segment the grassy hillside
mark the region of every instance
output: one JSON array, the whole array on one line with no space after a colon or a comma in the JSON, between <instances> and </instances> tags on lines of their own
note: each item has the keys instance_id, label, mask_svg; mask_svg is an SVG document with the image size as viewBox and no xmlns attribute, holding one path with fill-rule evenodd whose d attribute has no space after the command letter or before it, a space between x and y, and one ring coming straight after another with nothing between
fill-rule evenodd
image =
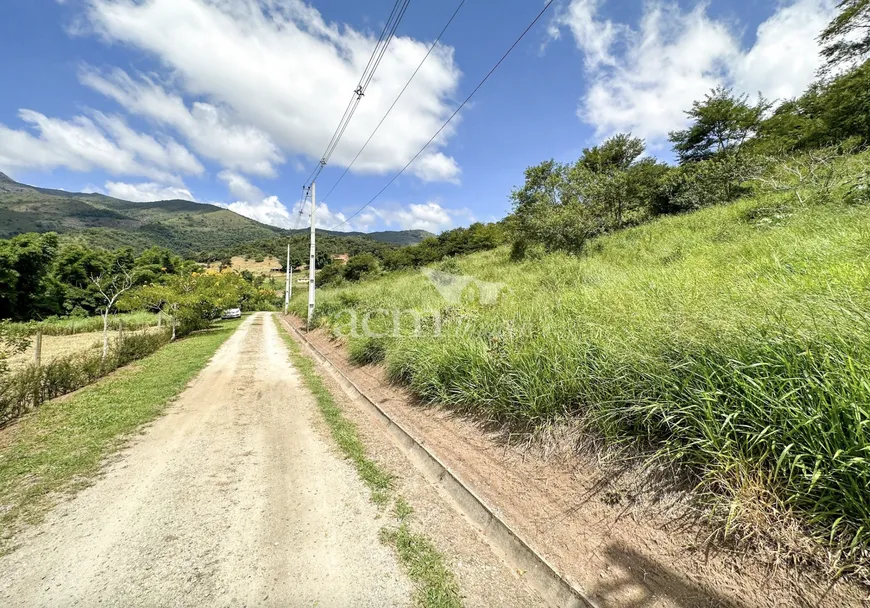
<instances>
[{"instance_id":1,"label":"grassy hillside","mask_svg":"<svg viewBox=\"0 0 870 608\"><path fill-rule=\"evenodd\" d=\"M410 386L419 397L516 426L531 428L567 417L581 421L590 435L611 443L640 446L693 471L700 488L730 500L733 521L770 521L779 513L795 513L820 537L834 540L857 561L866 563L870 541L870 263L870 205L850 205L838 199L806 204L813 196L766 192L727 205L658 220L590 241L583 255L550 254L514 264L506 248L442 262L441 270L503 285L495 304L480 303L472 286L459 304L446 302L422 273L398 273L352 286L324 290L318 300L319 321L347 334L349 309L373 315L369 325L386 333L393 324L379 309L417 310L427 319L422 337L352 337L348 343L357 362L384 361L392 378ZM410 315L403 315L403 332L413 334ZM866 154L848 161L858 167L869 160ZM295 305L298 313L305 312L301 298ZM442 335L433 334L439 318Z\"/></svg>"},{"instance_id":2,"label":"grassy hillside","mask_svg":"<svg viewBox=\"0 0 870 608\"><path fill-rule=\"evenodd\" d=\"M33 187L16 183L0 172L0 239L28 232L55 232L66 235L78 235L91 245L109 248L128 246L141 250L156 245L168 248L185 257L208 257L243 244L290 235L291 231L260 223L218 206L178 200L142 203L125 201L98 194L71 193ZM367 235L359 233L355 235L385 243L414 244L429 235L424 231L389 231Z\"/></svg>"}]
</instances>

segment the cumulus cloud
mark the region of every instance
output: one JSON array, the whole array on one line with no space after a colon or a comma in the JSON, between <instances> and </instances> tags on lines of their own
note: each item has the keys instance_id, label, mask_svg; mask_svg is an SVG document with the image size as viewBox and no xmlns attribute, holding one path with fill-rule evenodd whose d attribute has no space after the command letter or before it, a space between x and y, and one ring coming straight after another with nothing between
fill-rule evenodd
<instances>
[{"instance_id":1,"label":"cumulus cloud","mask_svg":"<svg viewBox=\"0 0 870 608\"><path fill-rule=\"evenodd\" d=\"M388 208L375 208L371 207L354 219L366 229L377 220L381 221L385 226L405 230L420 229L435 233L439 233L462 224L474 222L475 218L467 208L455 209L445 207L435 201L429 201L425 203L416 203Z\"/></svg>"},{"instance_id":2,"label":"cumulus cloud","mask_svg":"<svg viewBox=\"0 0 870 608\"><path fill-rule=\"evenodd\" d=\"M105 193L112 197L133 202L148 202L170 200L182 200L195 201L194 197L188 188L168 186L151 182L143 183L110 182L105 183Z\"/></svg>"},{"instance_id":3,"label":"cumulus cloud","mask_svg":"<svg viewBox=\"0 0 870 608\"><path fill-rule=\"evenodd\" d=\"M243 176L230 171L223 171L217 176L228 185L227 187L231 194L238 199L248 202L253 201L260 201L264 199L264 195L262 191L251 183Z\"/></svg>"},{"instance_id":4,"label":"cumulus cloud","mask_svg":"<svg viewBox=\"0 0 870 608\"><path fill-rule=\"evenodd\" d=\"M122 70L116 69L104 74L90 67L80 69L79 79L85 85L115 100L129 112L147 117L161 125L170 127L183 136L200 155L218 162L228 168L254 174L271 176L275 174L275 166L284 160L277 146L265 132L249 125L240 124L230 112L209 103L195 102L189 109L180 95L169 93L160 85L145 77L135 80Z\"/></svg>"},{"instance_id":5,"label":"cumulus cloud","mask_svg":"<svg viewBox=\"0 0 870 608\"><path fill-rule=\"evenodd\" d=\"M96 114L94 119L79 115L70 120L51 118L31 110L21 110L18 117L34 131L12 129L0 123L0 167L11 169L34 169L47 170L57 167L83 172L100 169L114 175L125 175L145 177L160 182L177 185L181 183L178 174L200 174L204 169L188 150L169 137L162 140L133 131L119 118Z\"/></svg>"},{"instance_id":6,"label":"cumulus cloud","mask_svg":"<svg viewBox=\"0 0 870 608\"><path fill-rule=\"evenodd\" d=\"M648 139L654 146L661 145L668 132L685 124L685 110L712 88L721 84L752 95L760 92L769 98L782 99L799 95L812 80L820 62L816 37L834 13L833 0L796 0L780 4L772 15L757 28L755 44L750 49L742 49L739 34L727 22L710 18L703 3L686 12L676 3L657 1L646 4L637 28L599 17L602 0L575 0L554 19L550 34L556 38L561 28L569 28L578 47L584 52L586 73L592 80L577 112L581 119L596 127L598 137L628 131Z\"/></svg>"},{"instance_id":7,"label":"cumulus cloud","mask_svg":"<svg viewBox=\"0 0 870 608\"><path fill-rule=\"evenodd\" d=\"M309 203L305 205L301 218L298 213L301 200L290 208L283 204L277 196L269 196L261 200L241 201L234 202L223 206L239 214L263 223L287 229L303 229L310 226ZM316 224L318 228L328 230L345 221L346 217L343 213L336 213L329 209L327 205L320 205L317 210L316 217ZM341 232L363 229L354 223L345 223L335 229Z\"/></svg>"},{"instance_id":8,"label":"cumulus cloud","mask_svg":"<svg viewBox=\"0 0 870 608\"><path fill-rule=\"evenodd\" d=\"M377 40L373 35L324 21L319 11L299 0L278 3L271 0L88 0L87 19L91 29L106 40L132 46L156 56L186 96L201 100L189 110L179 96L170 94L150 80L135 80L117 71L107 77L86 69L82 80L133 110L170 123L187 137L199 154L208 155L210 132L196 138L197 131L188 125L200 122L223 128L256 129L290 154L316 161L326 146ZM432 54L354 168L360 172L381 173L401 168L451 113L450 100L460 77L451 48L439 46ZM427 51L427 43L399 36L395 38L332 160L333 165L348 165ZM459 172L456 162L440 150L454 133L453 126L410 169L424 180L457 180ZM251 173L247 164L238 163L225 167ZM260 139L258 151L268 150L267 141ZM273 157L266 160L273 165L279 161ZM170 108L172 117L161 118ZM230 155L221 153L220 163Z\"/></svg>"}]
</instances>

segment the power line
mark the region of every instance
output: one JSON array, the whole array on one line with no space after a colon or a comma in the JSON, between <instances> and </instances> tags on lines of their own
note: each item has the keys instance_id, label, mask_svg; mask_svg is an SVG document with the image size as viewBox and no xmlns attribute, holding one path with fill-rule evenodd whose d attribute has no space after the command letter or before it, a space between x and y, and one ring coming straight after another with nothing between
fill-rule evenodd
<instances>
[{"instance_id":1,"label":"power line","mask_svg":"<svg viewBox=\"0 0 870 608\"><path fill-rule=\"evenodd\" d=\"M372 203L391 185L396 181L439 135L459 112L485 83L504 61L508 56L540 19L554 2L554 0L549 0L546 4L533 20L493 67L446 121L428 141L400 171L373 197L359 209L350 216L329 230L334 230L345 224L360 213Z\"/></svg>"},{"instance_id":2,"label":"power line","mask_svg":"<svg viewBox=\"0 0 870 608\"><path fill-rule=\"evenodd\" d=\"M462 0L459 4L446 24L436 38L419 64L394 101L359 151L326 195L321 201L318 206L325 204L328 198L347 174L371 141L392 111L420 70L451 24L467 0Z\"/></svg>"},{"instance_id":3,"label":"power line","mask_svg":"<svg viewBox=\"0 0 870 608\"><path fill-rule=\"evenodd\" d=\"M322 170L326 166L344 134L359 104L385 55L387 50L410 3L410 0L396 0L392 10L364 71L339 123L320 160L305 183L306 188L316 180Z\"/></svg>"}]
</instances>

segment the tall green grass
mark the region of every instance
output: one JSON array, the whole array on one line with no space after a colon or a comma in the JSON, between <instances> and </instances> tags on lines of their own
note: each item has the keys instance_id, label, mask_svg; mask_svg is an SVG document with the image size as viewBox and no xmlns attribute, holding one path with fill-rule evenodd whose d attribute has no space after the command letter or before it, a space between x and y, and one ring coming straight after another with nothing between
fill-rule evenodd
<instances>
[{"instance_id":1,"label":"tall green grass","mask_svg":"<svg viewBox=\"0 0 870 608\"><path fill-rule=\"evenodd\" d=\"M10 323L10 330L20 335L32 335L39 331L46 335L60 336L103 331L103 319L99 316L91 317L54 317L41 321L29 323ZM156 326L158 322L158 314L142 311L111 315L109 321L110 330L117 331L122 327L126 330L131 331Z\"/></svg>"},{"instance_id":2,"label":"tall green grass","mask_svg":"<svg viewBox=\"0 0 870 608\"><path fill-rule=\"evenodd\" d=\"M594 240L582 256L550 254L512 264L506 248L455 260L462 274L506 285L495 305L483 306L470 297L461 304L446 303L422 274L406 273L319 293L318 323L345 330L347 309L374 314L370 326L386 331L393 321L373 312L385 308L413 309L442 320L442 335L414 337L406 321L401 337L349 338L349 347L359 363L383 360L392 379L408 384L419 397L526 429L568 417L582 419L588 431L614 444L640 446L695 473L702 489L733 499L735 515L739 515L739 500L760 490L799 517L814 533L831 541L855 563L867 560L870 537L870 207L836 202L803 206L787 193L762 193L734 204L669 218ZM305 312L300 298L293 309Z\"/></svg>"}]
</instances>

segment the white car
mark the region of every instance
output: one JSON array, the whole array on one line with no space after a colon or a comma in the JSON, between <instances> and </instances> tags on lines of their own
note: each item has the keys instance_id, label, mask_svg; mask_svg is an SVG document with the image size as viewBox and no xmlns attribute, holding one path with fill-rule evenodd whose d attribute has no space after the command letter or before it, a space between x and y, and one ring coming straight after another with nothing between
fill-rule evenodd
<instances>
[{"instance_id":1,"label":"white car","mask_svg":"<svg viewBox=\"0 0 870 608\"><path fill-rule=\"evenodd\" d=\"M242 313L240 308L232 308L224 311L222 319L236 319L241 317Z\"/></svg>"}]
</instances>

